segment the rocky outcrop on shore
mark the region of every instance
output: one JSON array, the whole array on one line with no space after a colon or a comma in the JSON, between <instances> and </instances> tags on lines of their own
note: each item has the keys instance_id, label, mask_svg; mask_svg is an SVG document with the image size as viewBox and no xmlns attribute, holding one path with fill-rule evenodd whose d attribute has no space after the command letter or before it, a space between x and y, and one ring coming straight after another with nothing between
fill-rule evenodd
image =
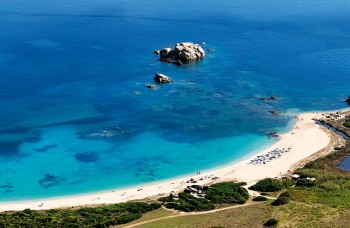
<instances>
[{"instance_id":1,"label":"rocky outcrop on shore","mask_svg":"<svg viewBox=\"0 0 350 228\"><path fill-rule=\"evenodd\" d=\"M192 43L193 42L183 42L181 43L177 43L174 48L174 49L169 48L165 48L159 51L160 56L160 60L166 62L173 63L177 65L182 65L182 64L197 60L204 59L205 55L205 52L200 45ZM154 53L158 53L158 50L157 52Z\"/></svg>"},{"instance_id":2,"label":"rocky outcrop on shore","mask_svg":"<svg viewBox=\"0 0 350 228\"><path fill-rule=\"evenodd\" d=\"M349 106L350 104L350 96L348 96L348 98L343 101L346 102Z\"/></svg>"}]
</instances>

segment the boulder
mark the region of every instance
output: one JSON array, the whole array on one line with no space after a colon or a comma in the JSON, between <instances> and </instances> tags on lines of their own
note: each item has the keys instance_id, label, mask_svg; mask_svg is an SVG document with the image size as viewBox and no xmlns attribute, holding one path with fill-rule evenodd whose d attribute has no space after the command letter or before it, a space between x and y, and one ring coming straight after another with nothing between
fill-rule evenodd
<instances>
[{"instance_id":1,"label":"boulder","mask_svg":"<svg viewBox=\"0 0 350 228\"><path fill-rule=\"evenodd\" d=\"M189 42L182 42L184 43L180 43L176 44L174 51L174 56L176 60L180 60L184 62L188 62L193 60L202 59L205 57L205 53L203 49L197 44L196 44Z\"/></svg>"},{"instance_id":2,"label":"boulder","mask_svg":"<svg viewBox=\"0 0 350 228\"><path fill-rule=\"evenodd\" d=\"M164 62L174 63L177 65L182 65L183 63L187 63L194 60L202 59L205 57L205 53L201 46L197 44L195 44L191 42L184 42L180 43L177 43L173 51L171 48L165 48L161 50L160 49L159 55L160 53L160 60ZM153 51L156 53L157 49L156 51Z\"/></svg>"},{"instance_id":3,"label":"boulder","mask_svg":"<svg viewBox=\"0 0 350 228\"><path fill-rule=\"evenodd\" d=\"M154 81L158 83L167 83L172 82L172 79L169 77L163 74L157 73L156 75L155 73Z\"/></svg>"},{"instance_id":4,"label":"boulder","mask_svg":"<svg viewBox=\"0 0 350 228\"><path fill-rule=\"evenodd\" d=\"M180 66L184 64L180 61L182 60L180 60L173 61L174 64Z\"/></svg>"},{"instance_id":5,"label":"boulder","mask_svg":"<svg viewBox=\"0 0 350 228\"><path fill-rule=\"evenodd\" d=\"M170 48L165 48L161 50L160 53L160 58L162 59L173 58L174 51Z\"/></svg>"}]
</instances>

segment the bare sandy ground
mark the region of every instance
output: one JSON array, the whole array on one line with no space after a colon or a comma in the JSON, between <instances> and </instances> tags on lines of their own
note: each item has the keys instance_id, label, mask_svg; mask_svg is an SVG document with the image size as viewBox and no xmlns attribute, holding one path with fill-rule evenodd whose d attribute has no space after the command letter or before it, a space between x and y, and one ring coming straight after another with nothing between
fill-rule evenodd
<instances>
[{"instance_id":1,"label":"bare sandy ground","mask_svg":"<svg viewBox=\"0 0 350 228\"><path fill-rule=\"evenodd\" d=\"M268 177L278 177L284 174L290 173L292 169L303 163L303 160L312 158L312 159L325 154L320 152L332 146L331 141L332 134L322 126L317 125L313 119L322 117L322 113L307 113L299 115L295 126L290 132L280 135L280 140L266 150L262 151L259 155L265 155L269 152L277 148L292 148L289 152L283 154L279 157L268 162L254 165L249 163L256 155L248 159L232 165L203 173L186 177L153 184L139 188L132 188L120 190L112 190L105 192L56 198L41 199L28 201L14 202L4 202L0 203L0 211L13 210L22 210L27 208L34 209L46 209L68 207L74 207L86 205L95 205L125 202L131 200L142 199L159 195L169 194L172 191L179 191L192 184L186 183L191 177L200 184L207 184L215 182L236 180L237 181L244 181L251 185L261 179ZM212 181L213 177L219 178Z\"/></svg>"}]
</instances>

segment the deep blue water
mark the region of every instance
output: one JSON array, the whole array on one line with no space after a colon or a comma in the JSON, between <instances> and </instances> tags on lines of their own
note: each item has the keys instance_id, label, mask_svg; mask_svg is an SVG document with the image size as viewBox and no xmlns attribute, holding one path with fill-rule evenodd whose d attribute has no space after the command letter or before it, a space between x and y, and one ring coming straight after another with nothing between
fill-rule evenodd
<instances>
[{"instance_id":1,"label":"deep blue water","mask_svg":"<svg viewBox=\"0 0 350 228\"><path fill-rule=\"evenodd\" d=\"M349 95L350 73L350 27L349 18L350 2L337 0L283 1L204 0L186 1L101 0L49 1L0 0L0 162L0 200L16 200L81 193L144 184L226 164L274 143L266 138L266 132L272 130L285 131L292 119L290 113L314 110L332 110L347 107L341 100ZM159 62L153 50L171 46L180 41L206 42L203 48L214 48L215 52L208 53L204 61L180 67ZM157 72L169 75L175 82L150 90L145 87ZM277 101L260 101L258 97L278 96ZM271 115L268 110L276 110L284 114L278 117Z\"/></svg>"}]
</instances>

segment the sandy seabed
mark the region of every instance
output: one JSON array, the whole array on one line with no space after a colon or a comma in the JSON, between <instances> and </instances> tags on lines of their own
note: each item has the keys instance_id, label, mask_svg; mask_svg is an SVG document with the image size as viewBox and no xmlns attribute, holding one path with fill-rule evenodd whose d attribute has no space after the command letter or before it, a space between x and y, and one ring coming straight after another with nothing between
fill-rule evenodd
<instances>
[{"instance_id":1,"label":"sandy seabed","mask_svg":"<svg viewBox=\"0 0 350 228\"><path fill-rule=\"evenodd\" d=\"M6 202L0 203L0 211L17 210L23 210L27 208L39 210L57 208L74 207L88 205L95 205L117 203L157 196L160 195L167 195L172 191L178 192L183 190L187 186L192 184L187 183L192 177L200 185L226 181L242 181L247 182L249 186L261 179L268 177L278 177L290 173L296 168L303 165L308 161L324 155L333 148L336 136L329 130L322 126L316 124L314 120L322 117L322 113L305 113L297 116L297 122L292 130L281 135L279 140L274 145L243 161L224 167L201 173L200 175L194 175L143 186L142 188L132 188L80 195L24 201ZM265 155L277 148L280 150L290 148L290 151L280 154L280 156L267 162L258 164L251 164L251 160L255 159L259 155Z\"/></svg>"}]
</instances>

